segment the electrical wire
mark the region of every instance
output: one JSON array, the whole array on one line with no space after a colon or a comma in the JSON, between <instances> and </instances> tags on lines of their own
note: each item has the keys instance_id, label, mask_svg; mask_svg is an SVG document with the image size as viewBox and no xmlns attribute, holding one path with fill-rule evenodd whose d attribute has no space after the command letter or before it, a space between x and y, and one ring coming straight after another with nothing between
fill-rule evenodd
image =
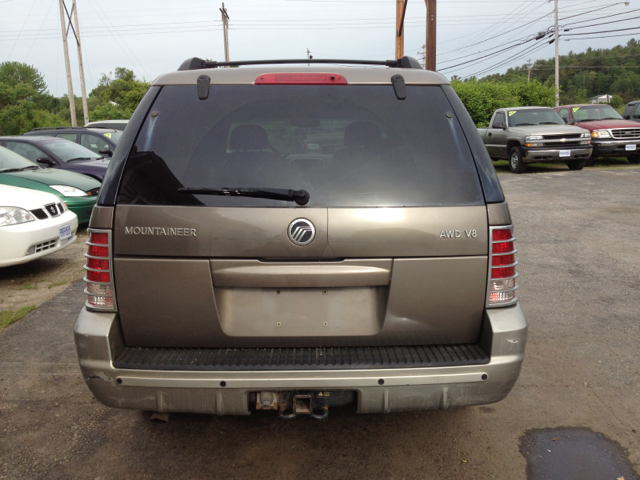
<instances>
[{"instance_id":1,"label":"electrical wire","mask_svg":"<svg viewBox=\"0 0 640 480\"><path fill-rule=\"evenodd\" d=\"M9 60L21 35L24 28L24 27L28 21L34 6L37 0L35 0L32 4L28 14L22 26L17 38L12 47L12 48L7 57Z\"/></svg>"}]
</instances>

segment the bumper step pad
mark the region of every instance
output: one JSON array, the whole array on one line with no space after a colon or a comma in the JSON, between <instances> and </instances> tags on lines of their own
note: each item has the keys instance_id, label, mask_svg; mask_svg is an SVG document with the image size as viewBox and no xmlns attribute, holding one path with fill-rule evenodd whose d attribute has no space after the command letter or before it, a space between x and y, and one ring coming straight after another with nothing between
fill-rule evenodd
<instances>
[{"instance_id":1,"label":"bumper step pad","mask_svg":"<svg viewBox=\"0 0 640 480\"><path fill-rule=\"evenodd\" d=\"M260 348L208 348L200 349L178 348L143 348L129 347L124 349L113 362L114 367L122 369L188 371L257 371L290 370L341 370L414 368L437 367L485 364L489 362L489 357L478 344L465 344L463 345L445 345L382 347Z\"/></svg>"}]
</instances>

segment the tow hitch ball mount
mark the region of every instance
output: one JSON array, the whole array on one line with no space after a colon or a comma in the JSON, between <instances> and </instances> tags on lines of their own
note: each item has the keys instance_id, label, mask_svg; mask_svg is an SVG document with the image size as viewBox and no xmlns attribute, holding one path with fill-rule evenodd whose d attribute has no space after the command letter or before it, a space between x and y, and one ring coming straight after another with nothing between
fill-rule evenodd
<instances>
[{"instance_id":1,"label":"tow hitch ball mount","mask_svg":"<svg viewBox=\"0 0 640 480\"><path fill-rule=\"evenodd\" d=\"M329 406L334 406L345 405L355 400L355 392L336 391L318 392L302 392L294 391L274 392L264 391L255 393L256 409L263 410L278 410L280 418L287 419L293 419L300 415L308 415L316 419L322 420L328 418L329 412Z\"/></svg>"}]
</instances>

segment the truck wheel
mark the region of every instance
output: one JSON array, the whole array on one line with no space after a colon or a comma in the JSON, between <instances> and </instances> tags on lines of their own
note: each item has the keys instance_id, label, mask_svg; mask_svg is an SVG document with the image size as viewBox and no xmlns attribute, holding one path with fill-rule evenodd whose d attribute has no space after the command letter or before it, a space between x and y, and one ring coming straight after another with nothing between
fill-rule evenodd
<instances>
[{"instance_id":1,"label":"truck wheel","mask_svg":"<svg viewBox=\"0 0 640 480\"><path fill-rule=\"evenodd\" d=\"M519 146L514 146L511 150L509 154L509 165L511 172L516 173L523 173L526 169L526 165L523 160L520 148Z\"/></svg>"},{"instance_id":2,"label":"truck wheel","mask_svg":"<svg viewBox=\"0 0 640 480\"><path fill-rule=\"evenodd\" d=\"M627 157L629 163L632 164L639 164L640 162L640 154L635 154L637 155L631 155Z\"/></svg>"},{"instance_id":3,"label":"truck wheel","mask_svg":"<svg viewBox=\"0 0 640 480\"><path fill-rule=\"evenodd\" d=\"M565 162L570 170L582 170L584 167L587 160L583 159L584 160L577 160Z\"/></svg>"}]
</instances>

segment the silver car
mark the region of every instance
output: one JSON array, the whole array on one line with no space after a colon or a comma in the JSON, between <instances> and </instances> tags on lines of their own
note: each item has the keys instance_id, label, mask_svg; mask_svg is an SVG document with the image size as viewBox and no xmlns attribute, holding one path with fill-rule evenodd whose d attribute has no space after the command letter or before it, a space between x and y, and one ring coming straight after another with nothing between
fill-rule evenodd
<instances>
[{"instance_id":1,"label":"silver car","mask_svg":"<svg viewBox=\"0 0 640 480\"><path fill-rule=\"evenodd\" d=\"M406 57L388 62L316 61L237 62L238 68L217 68L228 64L189 59L175 72L160 76L145 95L117 146L90 222L86 271L87 301L75 325L76 346L84 378L96 398L108 406L164 412L190 412L247 415L254 409L273 410L285 418L303 413L324 419L330 407L354 403L360 413L405 411L493 403L505 398L517 380L524 354L528 325L516 297L516 253L511 217L490 158L467 111L443 75L423 70L415 60Z\"/></svg>"}]
</instances>

